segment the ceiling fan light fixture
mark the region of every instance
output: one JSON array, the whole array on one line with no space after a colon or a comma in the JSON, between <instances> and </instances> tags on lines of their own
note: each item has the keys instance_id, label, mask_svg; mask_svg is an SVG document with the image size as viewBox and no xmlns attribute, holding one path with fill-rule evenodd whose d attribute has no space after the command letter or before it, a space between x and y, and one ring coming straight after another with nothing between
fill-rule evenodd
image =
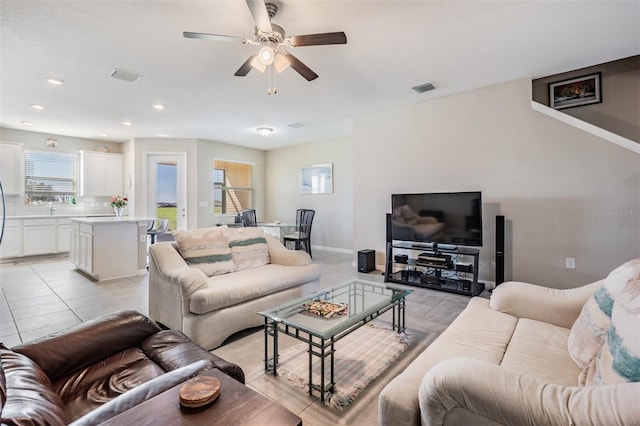
<instances>
[{"instance_id":1,"label":"ceiling fan light fixture","mask_svg":"<svg viewBox=\"0 0 640 426\"><path fill-rule=\"evenodd\" d=\"M271 134L274 130L273 128L269 127L259 127L255 130L262 136L267 136Z\"/></svg>"},{"instance_id":2,"label":"ceiling fan light fixture","mask_svg":"<svg viewBox=\"0 0 640 426\"><path fill-rule=\"evenodd\" d=\"M274 64L275 68L278 73L282 72L290 66L290 62L286 55L278 52L275 57L274 60Z\"/></svg>"},{"instance_id":3,"label":"ceiling fan light fixture","mask_svg":"<svg viewBox=\"0 0 640 426\"><path fill-rule=\"evenodd\" d=\"M274 61L275 54L275 50L272 46L268 45L264 45L260 50L257 57L262 64L266 66L270 66Z\"/></svg>"},{"instance_id":4,"label":"ceiling fan light fixture","mask_svg":"<svg viewBox=\"0 0 640 426\"><path fill-rule=\"evenodd\" d=\"M267 66L261 62L259 55L256 55L251 62L251 67L258 71L262 73L266 70Z\"/></svg>"}]
</instances>

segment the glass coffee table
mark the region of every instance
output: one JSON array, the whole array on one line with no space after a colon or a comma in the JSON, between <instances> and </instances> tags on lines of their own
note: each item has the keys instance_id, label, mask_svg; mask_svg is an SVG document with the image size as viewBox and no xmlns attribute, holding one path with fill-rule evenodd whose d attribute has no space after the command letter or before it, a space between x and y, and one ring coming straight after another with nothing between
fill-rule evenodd
<instances>
[{"instance_id":1,"label":"glass coffee table","mask_svg":"<svg viewBox=\"0 0 640 426\"><path fill-rule=\"evenodd\" d=\"M265 370L277 375L278 355L278 337L281 332L308 344L309 367L308 390L310 396L315 389L320 393L321 401L324 402L326 392L332 392L335 386L334 371L334 363L335 343L355 330L389 310L393 310L392 328L400 334L405 330L405 298L414 291L392 286L359 280L354 280L334 287L316 292L311 295L293 300L259 313L265 318L264 326L265 340L264 346L265 358ZM312 368L314 356L320 361L320 384L312 384ZM330 378L327 385L325 378L325 361L329 358L329 370ZM269 357L268 342L270 336L273 342L273 354Z\"/></svg>"}]
</instances>

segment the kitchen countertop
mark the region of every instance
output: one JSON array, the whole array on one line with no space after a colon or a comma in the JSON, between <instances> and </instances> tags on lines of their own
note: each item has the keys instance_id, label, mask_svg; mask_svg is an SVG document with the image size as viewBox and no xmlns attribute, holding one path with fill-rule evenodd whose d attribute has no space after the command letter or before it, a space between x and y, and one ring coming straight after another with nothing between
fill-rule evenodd
<instances>
[{"instance_id":1,"label":"kitchen countertop","mask_svg":"<svg viewBox=\"0 0 640 426\"><path fill-rule=\"evenodd\" d=\"M86 217L115 217L115 214L110 214L106 213L100 214L69 214L59 213L61 214L45 215L22 215L6 216L6 219L31 219L54 218L65 218Z\"/></svg>"},{"instance_id":2,"label":"kitchen countertop","mask_svg":"<svg viewBox=\"0 0 640 426\"><path fill-rule=\"evenodd\" d=\"M114 216L110 217L72 217L71 220L75 222L83 223L88 224L96 224L117 223L140 222L145 222L155 220L155 218L142 217L130 216L122 216L121 218L117 218Z\"/></svg>"}]
</instances>

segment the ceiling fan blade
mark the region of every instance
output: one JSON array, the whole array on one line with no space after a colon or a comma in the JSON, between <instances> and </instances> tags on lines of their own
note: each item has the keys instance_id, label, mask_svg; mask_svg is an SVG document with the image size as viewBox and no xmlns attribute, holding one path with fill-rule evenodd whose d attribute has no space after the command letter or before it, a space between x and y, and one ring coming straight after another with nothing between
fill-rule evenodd
<instances>
[{"instance_id":1,"label":"ceiling fan blade","mask_svg":"<svg viewBox=\"0 0 640 426\"><path fill-rule=\"evenodd\" d=\"M296 47L305 46L321 45L342 44L346 44L347 40L346 36L344 32L333 32L329 33L325 33L304 35L291 36L290 39L291 45Z\"/></svg>"},{"instance_id":2,"label":"ceiling fan blade","mask_svg":"<svg viewBox=\"0 0 640 426\"><path fill-rule=\"evenodd\" d=\"M192 32L183 32L183 36L186 38L197 39L203 39L219 41L228 42L237 42L246 43L244 38L233 36L211 34Z\"/></svg>"},{"instance_id":3,"label":"ceiling fan blade","mask_svg":"<svg viewBox=\"0 0 640 426\"><path fill-rule=\"evenodd\" d=\"M264 32L272 32L272 28L270 18L264 0L245 0L248 6L253 17L255 25L258 29Z\"/></svg>"},{"instance_id":4,"label":"ceiling fan blade","mask_svg":"<svg viewBox=\"0 0 640 426\"><path fill-rule=\"evenodd\" d=\"M257 55L258 54L252 54L242 65L234 74L234 76L246 76L251 69L252 69L252 65L251 64L253 60Z\"/></svg>"},{"instance_id":5,"label":"ceiling fan blade","mask_svg":"<svg viewBox=\"0 0 640 426\"><path fill-rule=\"evenodd\" d=\"M298 59L292 54L287 52L286 55L289 61L290 67L292 68L302 76L308 81L311 81L319 77L318 75Z\"/></svg>"}]
</instances>

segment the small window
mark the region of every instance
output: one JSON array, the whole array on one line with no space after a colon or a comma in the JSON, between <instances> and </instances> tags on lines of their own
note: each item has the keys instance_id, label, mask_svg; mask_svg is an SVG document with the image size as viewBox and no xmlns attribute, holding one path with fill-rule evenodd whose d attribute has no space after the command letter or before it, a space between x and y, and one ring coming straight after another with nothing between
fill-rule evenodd
<instances>
[{"instance_id":1,"label":"small window","mask_svg":"<svg viewBox=\"0 0 640 426\"><path fill-rule=\"evenodd\" d=\"M214 214L221 214L234 215L245 209L251 208L252 190L251 186L252 172L252 164L228 161L215 160L213 172L213 198Z\"/></svg>"},{"instance_id":2,"label":"small window","mask_svg":"<svg viewBox=\"0 0 640 426\"><path fill-rule=\"evenodd\" d=\"M76 156L72 154L56 153L37 151L27 151L25 153L25 203L55 202L66 203L70 202L75 195L77 186Z\"/></svg>"}]
</instances>

